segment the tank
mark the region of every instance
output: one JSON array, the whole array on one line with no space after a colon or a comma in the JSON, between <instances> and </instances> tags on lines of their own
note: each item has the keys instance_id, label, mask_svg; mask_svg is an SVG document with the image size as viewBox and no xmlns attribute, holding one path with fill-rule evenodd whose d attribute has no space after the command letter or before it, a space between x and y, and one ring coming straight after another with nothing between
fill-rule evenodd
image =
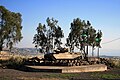
<instances>
[{"instance_id":1,"label":"tank","mask_svg":"<svg viewBox=\"0 0 120 80\"><path fill-rule=\"evenodd\" d=\"M45 54L44 57L43 62L45 63L43 64L50 65L54 65L54 66L56 65L61 66L59 65L64 66L78 66L82 65L84 59L84 55L82 53L78 52L74 53L68 52L68 49L66 48L59 48L56 50L54 50L54 53Z\"/></svg>"}]
</instances>

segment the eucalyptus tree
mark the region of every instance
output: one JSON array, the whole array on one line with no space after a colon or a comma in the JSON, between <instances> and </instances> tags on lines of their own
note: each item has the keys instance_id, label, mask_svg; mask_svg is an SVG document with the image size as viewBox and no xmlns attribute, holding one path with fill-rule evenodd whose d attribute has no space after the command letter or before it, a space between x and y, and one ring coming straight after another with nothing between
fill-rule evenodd
<instances>
[{"instance_id":1,"label":"eucalyptus tree","mask_svg":"<svg viewBox=\"0 0 120 80\"><path fill-rule=\"evenodd\" d=\"M85 30L84 29L85 24L86 25L84 21L83 19L83 21L78 18L76 20L75 18L71 24L70 30L71 30L67 39L67 41L66 45L70 47L70 51L74 51L74 47L77 47L80 51L84 51L85 53L85 48L84 50L85 46L85 41L86 35L84 35Z\"/></svg>"},{"instance_id":2,"label":"eucalyptus tree","mask_svg":"<svg viewBox=\"0 0 120 80\"><path fill-rule=\"evenodd\" d=\"M20 42L21 38L22 40L22 36L21 32L22 28L21 23L22 23L21 14L19 13L12 12L8 10L3 6L0 6L0 51L2 51L2 48L5 47L9 48L10 50L12 48L13 44Z\"/></svg>"},{"instance_id":3,"label":"eucalyptus tree","mask_svg":"<svg viewBox=\"0 0 120 80\"><path fill-rule=\"evenodd\" d=\"M89 35L88 38L88 42L89 46L93 47L92 48L92 56L94 56L94 51L96 43L95 41L96 37L96 30L91 26L88 30Z\"/></svg>"},{"instance_id":4,"label":"eucalyptus tree","mask_svg":"<svg viewBox=\"0 0 120 80\"><path fill-rule=\"evenodd\" d=\"M61 38L65 37L64 36L63 31L59 25L57 25L58 21L53 19L53 18L50 19L49 17L46 19L47 25L44 24L43 26L40 22L39 25L36 30L37 30L37 35L36 33L33 39L33 43L36 45L34 46L38 48L39 46L40 48L40 52L44 53L48 52L46 53L53 51L54 48L56 47L60 47L61 43L62 45Z\"/></svg>"},{"instance_id":5,"label":"eucalyptus tree","mask_svg":"<svg viewBox=\"0 0 120 80\"><path fill-rule=\"evenodd\" d=\"M51 49L54 49L56 47L60 47L61 43L62 45L61 38L65 37L64 36L63 31L59 25L57 23L59 22L53 18L51 19L48 17L46 21L48 25L48 29L49 27L48 31L49 39L51 46L50 45Z\"/></svg>"},{"instance_id":6,"label":"eucalyptus tree","mask_svg":"<svg viewBox=\"0 0 120 80\"><path fill-rule=\"evenodd\" d=\"M55 34L54 38L55 36L54 40L54 44L56 47L60 47L61 43L62 45L61 38L65 37L64 36L63 31L60 26L57 26L55 30ZM53 48L54 48L54 47L53 46Z\"/></svg>"},{"instance_id":7,"label":"eucalyptus tree","mask_svg":"<svg viewBox=\"0 0 120 80\"><path fill-rule=\"evenodd\" d=\"M99 59L99 48L101 48L101 45L100 44L102 39L100 38L102 38L102 34L101 30L97 30L99 31L97 32L95 42L96 40L96 47L98 47L98 50L97 55Z\"/></svg>"},{"instance_id":8,"label":"eucalyptus tree","mask_svg":"<svg viewBox=\"0 0 120 80\"><path fill-rule=\"evenodd\" d=\"M80 20L78 17L76 20L75 18L71 24L70 30L71 30L69 34L67 39L65 40L67 41L66 46L70 47L70 51L74 51L74 47L78 48L81 52L84 52L86 60L88 56L88 46L92 46L92 54L93 56L93 51L95 46L100 46L100 43L101 39L97 39L103 37L99 35L102 35L102 32L100 31L99 30L97 34L96 31L93 27L92 27L90 22L88 20L87 22L84 20Z\"/></svg>"},{"instance_id":9,"label":"eucalyptus tree","mask_svg":"<svg viewBox=\"0 0 120 80\"><path fill-rule=\"evenodd\" d=\"M78 18L76 20L75 18L71 24L70 30L71 30L69 34L67 39L65 40L67 41L66 46L68 46L70 48L70 52L73 52L75 47L77 47L80 51L84 51L85 54L85 41L86 35L82 34L84 33L85 33L85 32L84 28L86 24L85 25L85 21L83 21Z\"/></svg>"},{"instance_id":10,"label":"eucalyptus tree","mask_svg":"<svg viewBox=\"0 0 120 80\"><path fill-rule=\"evenodd\" d=\"M47 38L45 34L46 32L46 26L41 24L40 22L39 24L36 30L37 30L37 34L34 35L33 42L34 43L36 48L40 47L39 51L41 52L45 52L45 48L47 45Z\"/></svg>"}]
</instances>

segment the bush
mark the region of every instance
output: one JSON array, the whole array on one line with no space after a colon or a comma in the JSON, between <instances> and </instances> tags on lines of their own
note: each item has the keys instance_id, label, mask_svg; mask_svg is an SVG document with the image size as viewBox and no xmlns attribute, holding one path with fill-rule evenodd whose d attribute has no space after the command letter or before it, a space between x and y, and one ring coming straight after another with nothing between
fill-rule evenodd
<instances>
[{"instance_id":1,"label":"bush","mask_svg":"<svg viewBox=\"0 0 120 80\"><path fill-rule=\"evenodd\" d=\"M2 66L9 68L19 68L24 65L24 64L26 60L26 59L20 56L13 56L7 60L1 61Z\"/></svg>"},{"instance_id":2,"label":"bush","mask_svg":"<svg viewBox=\"0 0 120 80\"><path fill-rule=\"evenodd\" d=\"M115 67L120 68L120 60L118 59L112 59L111 62L113 63Z\"/></svg>"}]
</instances>

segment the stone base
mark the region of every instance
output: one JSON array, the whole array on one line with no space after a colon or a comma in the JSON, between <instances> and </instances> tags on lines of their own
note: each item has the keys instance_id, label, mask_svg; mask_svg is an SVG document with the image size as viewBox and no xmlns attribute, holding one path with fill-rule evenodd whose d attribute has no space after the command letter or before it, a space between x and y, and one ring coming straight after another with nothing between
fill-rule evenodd
<instances>
[{"instance_id":1,"label":"stone base","mask_svg":"<svg viewBox=\"0 0 120 80\"><path fill-rule=\"evenodd\" d=\"M94 65L90 65L78 66L70 66L72 67L66 66L25 66L29 68L29 71L42 72L51 72L64 73L72 73L85 72L92 72L99 71L103 71L107 70L107 66L103 64L98 64Z\"/></svg>"}]
</instances>

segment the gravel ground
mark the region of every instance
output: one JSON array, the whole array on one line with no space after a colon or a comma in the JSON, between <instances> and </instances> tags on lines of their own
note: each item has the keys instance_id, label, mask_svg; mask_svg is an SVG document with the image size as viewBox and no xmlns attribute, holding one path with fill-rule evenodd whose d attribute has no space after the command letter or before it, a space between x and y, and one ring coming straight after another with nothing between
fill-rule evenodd
<instances>
[{"instance_id":1,"label":"gravel ground","mask_svg":"<svg viewBox=\"0 0 120 80\"><path fill-rule=\"evenodd\" d=\"M63 73L65 74L59 73L54 73L38 72L28 72L22 71L11 69L0 69L0 80L73 80L88 79L88 80L91 79L105 80L108 79L120 79L120 69L114 69L102 72L96 72L80 73L71 73L67 74Z\"/></svg>"}]
</instances>

